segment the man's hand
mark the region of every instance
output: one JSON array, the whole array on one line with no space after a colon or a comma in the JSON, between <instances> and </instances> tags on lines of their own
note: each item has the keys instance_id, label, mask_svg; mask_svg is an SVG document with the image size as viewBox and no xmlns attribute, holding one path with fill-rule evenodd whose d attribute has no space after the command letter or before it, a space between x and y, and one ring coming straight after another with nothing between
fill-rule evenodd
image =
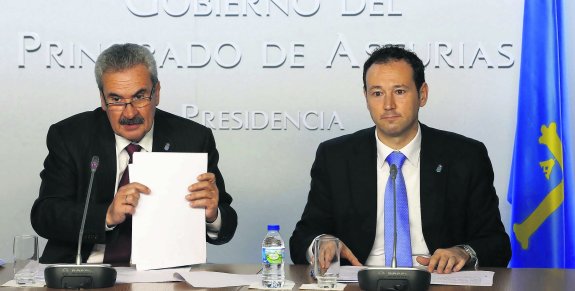
<instances>
[{"instance_id":1,"label":"man's hand","mask_svg":"<svg viewBox=\"0 0 575 291\"><path fill-rule=\"evenodd\" d=\"M344 258L350 262L353 266L362 266L362 265L349 248L340 240L341 247L340 258Z\"/></svg>"},{"instance_id":2,"label":"man's hand","mask_svg":"<svg viewBox=\"0 0 575 291\"><path fill-rule=\"evenodd\" d=\"M321 242L319 249L317 254L313 255L318 256L319 270L319 274L315 275L323 275L329 268L336 254L340 251L337 247L335 240L326 240ZM314 243L318 244L318 240Z\"/></svg>"},{"instance_id":3,"label":"man's hand","mask_svg":"<svg viewBox=\"0 0 575 291\"><path fill-rule=\"evenodd\" d=\"M319 270L320 274L315 275L320 275L325 273L329 268L333 260L335 252L340 251L340 259L346 258L352 265L356 266L360 266L362 265L347 246L343 242L339 241L340 245L339 250L336 250L336 246L335 241L325 241L320 245L320 249L318 250L319 254L313 254L318 257L319 265ZM314 263L315 259L313 257L311 262Z\"/></svg>"},{"instance_id":4,"label":"man's hand","mask_svg":"<svg viewBox=\"0 0 575 291\"><path fill-rule=\"evenodd\" d=\"M187 188L190 194L186 195L186 200L190 201L190 206L194 208L206 208L206 222L211 223L217 219L218 213L219 191L216 184L216 176L212 173L204 173L197 177L198 182L193 184Z\"/></svg>"},{"instance_id":5,"label":"man's hand","mask_svg":"<svg viewBox=\"0 0 575 291\"><path fill-rule=\"evenodd\" d=\"M437 249L430 258L419 256L415 259L422 265L427 266L427 270L430 272L436 271L437 273L442 274L444 273L447 274L460 271L463 268L470 258L470 257L462 248L458 247L453 247L446 249Z\"/></svg>"},{"instance_id":6,"label":"man's hand","mask_svg":"<svg viewBox=\"0 0 575 291\"><path fill-rule=\"evenodd\" d=\"M114 226L121 223L125 221L127 215L133 215L139 202L140 194L150 194L150 189L144 185L139 183L134 182L125 185L119 188L112 202L109 206L106 215L106 226Z\"/></svg>"}]
</instances>

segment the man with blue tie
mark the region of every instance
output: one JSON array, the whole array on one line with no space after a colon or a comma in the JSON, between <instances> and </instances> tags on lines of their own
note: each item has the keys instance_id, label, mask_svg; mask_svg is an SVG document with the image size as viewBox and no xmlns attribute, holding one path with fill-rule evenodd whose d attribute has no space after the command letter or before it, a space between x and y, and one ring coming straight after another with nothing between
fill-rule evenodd
<instances>
[{"instance_id":1,"label":"man with blue tie","mask_svg":"<svg viewBox=\"0 0 575 291\"><path fill-rule=\"evenodd\" d=\"M466 267L506 267L511 257L510 243L500 218L497 195L493 186L494 173L485 147L481 142L453 133L431 128L418 121L418 110L427 103L429 89L424 76L424 64L414 53L397 46L385 46L374 51L365 63L363 71L364 93L368 109L376 126L324 142L318 148L311 172L311 187L305 209L290 239L291 258L294 263L307 263L311 261L311 244L316 237L323 235L334 235L342 241L341 260L353 265L390 266L393 252L394 208L397 226L397 266L409 267L420 265L438 273L450 273Z\"/></svg>"}]
</instances>

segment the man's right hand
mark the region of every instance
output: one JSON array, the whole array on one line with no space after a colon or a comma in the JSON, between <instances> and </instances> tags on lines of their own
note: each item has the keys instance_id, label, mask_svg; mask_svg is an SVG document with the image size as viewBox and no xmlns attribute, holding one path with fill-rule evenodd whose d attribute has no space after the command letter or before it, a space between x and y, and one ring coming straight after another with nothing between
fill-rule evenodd
<instances>
[{"instance_id":1,"label":"man's right hand","mask_svg":"<svg viewBox=\"0 0 575 291\"><path fill-rule=\"evenodd\" d=\"M343 258L347 260L354 266L362 266L362 265L349 248L341 241L340 240L341 245L341 249L340 258Z\"/></svg>"},{"instance_id":2,"label":"man's right hand","mask_svg":"<svg viewBox=\"0 0 575 291\"><path fill-rule=\"evenodd\" d=\"M345 259L349 261L352 265L357 266L362 266L362 265L351 251L343 242L339 241L339 250L336 250L336 246L335 241L327 240L323 240L318 253L314 254L311 260L312 266L316 261L315 256L317 256L317 261L319 269L315 270L319 273L315 275L323 275L330 267L334 257L335 252L338 251L340 252L340 259ZM323 236L326 237L332 237L334 236L328 235ZM318 248L315 245L314 248ZM317 241L314 242L317 243Z\"/></svg>"},{"instance_id":3,"label":"man's right hand","mask_svg":"<svg viewBox=\"0 0 575 291\"><path fill-rule=\"evenodd\" d=\"M106 226L111 227L117 225L125 221L127 214L133 215L135 212L141 194L150 194L150 189L144 185L139 183L134 182L125 185L119 188L112 202L108 208L106 215Z\"/></svg>"},{"instance_id":4,"label":"man's right hand","mask_svg":"<svg viewBox=\"0 0 575 291\"><path fill-rule=\"evenodd\" d=\"M315 275L322 275L329 269L332 262L337 253L341 250L337 249L337 246L335 240L326 240L322 242L320 248L318 251L320 253L315 253L313 257L317 257L317 261L315 258L313 263L319 262L319 274ZM318 247L314 246L314 249Z\"/></svg>"}]
</instances>

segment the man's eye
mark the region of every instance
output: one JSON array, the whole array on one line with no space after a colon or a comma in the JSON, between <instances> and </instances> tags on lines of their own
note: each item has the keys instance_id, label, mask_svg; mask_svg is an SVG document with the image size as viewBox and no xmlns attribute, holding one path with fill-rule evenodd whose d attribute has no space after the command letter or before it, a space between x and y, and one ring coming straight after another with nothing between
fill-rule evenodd
<instances>
[{"instance_id":1,"label":"man's eye","mask_svg":"<svg viewBox=\"0 0 575 291\"><path fill-rule=\"evenodd\" d=\"M401 95L405 94L406 91L402 89L398 89L397 91L396 89L396 93L397 95Z\"/></svg>"},{"instance_id":2,"label":"man's eye","mask_svg":"<svg viewBox=\"0 0 575 291\"><path fill-rule=\"evenodd\" d=\"M143 95L137 95L133 97L134 102L135 101L144 99L146 97Z\"/></svg>"},{"instance_id":3,"label":"man's eye","mask_svg":"<svg viewBox=\"0 0 575 291\"><path fill-rule=\"evenodd\" d=\"M377 97L382 96L382 92L376 91L377 92L373 92L372 95Z\"/></svg>"},{"instance_id":4,"label":"man's eye","mask_svg":"<svg viewBox=\"0 0 575 291\"><path fill-rule=\"evenodd\" d=\"M122 101L122 98L117 96L112 96L114 97L109 97L110 102L117 103Z\"/></svg>"}]
</instances>

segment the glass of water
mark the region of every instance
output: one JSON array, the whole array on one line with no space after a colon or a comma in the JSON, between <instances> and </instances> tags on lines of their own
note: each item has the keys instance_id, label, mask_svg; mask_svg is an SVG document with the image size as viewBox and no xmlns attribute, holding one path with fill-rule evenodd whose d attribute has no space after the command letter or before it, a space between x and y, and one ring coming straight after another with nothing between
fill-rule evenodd
<instances>
[{"instance_id":1,"label":"glass of water","mask_svg":"<svg viewBox=\"0 0 575 291\"><path fill-rule=\"evenodd\" d=\"M13 246L13 250L14 262L13 266L14 270L14 280L19 284L35 284L35 278L39 265L38 261L39 257L38 244L38 238L34 235L19 235L14 237Z\"/></svg>"},{"instance_id":2,"label":"glass of water","mask_svg":"<svg viewBox=\"0 0 575 291\"><path fill-rule=\"evenodd\" d=\"M317 284L319 288L335 288L337 284L337 280L340 272L340 243L339 239L330 235L326 235L318 237L314 241L313 247L314 257L313 264L314 274L317 280Z\"/></svg>"}]
</instances>

